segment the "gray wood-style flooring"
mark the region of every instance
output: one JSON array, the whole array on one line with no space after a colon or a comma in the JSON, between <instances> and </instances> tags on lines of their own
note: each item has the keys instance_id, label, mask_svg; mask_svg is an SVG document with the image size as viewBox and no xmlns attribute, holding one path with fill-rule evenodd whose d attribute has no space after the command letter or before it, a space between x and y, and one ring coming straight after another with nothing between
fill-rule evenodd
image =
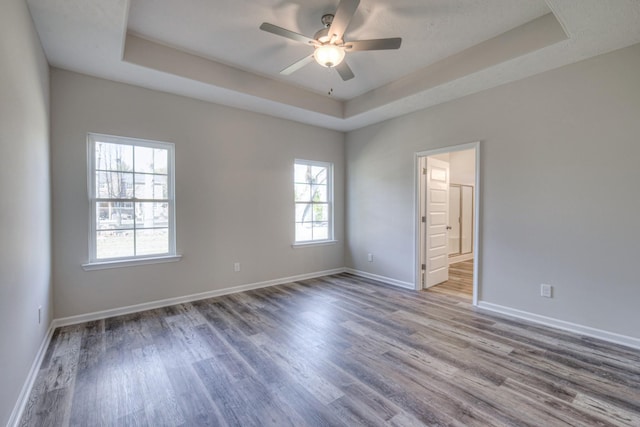
<instances>
[{"instance_id":1,"label":"gray wood-style flooring","mask_svg":"<svg viewBox=\"0 0 640 427\"><path fill-rule=\"evenodd\" d=\"M449 276L448 280L438 285L429 288L429 292L436 292L459 297L468 301L472 301L473 291L473 259L451 264L449 265Z\"/></svg>"},{"instance_id":2,"label":"gray wood-style flooring","mask_svg":"<svg viewBox=\"0 0 640 427\"><path fill-rule=\"evenodd\" d=\"M516 320L493 316L476 310L463 298L436 292L417 292L395 288L347 274L339 274L56 329L21 421L24 426L322 426L582 426L640 426L640 351Z\"/></svg>"}]
</instances>

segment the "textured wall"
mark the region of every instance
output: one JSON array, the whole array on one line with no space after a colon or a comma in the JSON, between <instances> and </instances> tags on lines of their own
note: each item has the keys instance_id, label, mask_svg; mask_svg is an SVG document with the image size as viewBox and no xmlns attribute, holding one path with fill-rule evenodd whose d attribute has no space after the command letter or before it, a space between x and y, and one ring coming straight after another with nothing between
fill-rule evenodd
<instances>
[{"instance_id":1,"label":"textured wall","mask_svg":"<svg viewBox=\"0 0 640 427\"><path fill-rule=\"evenodd\" d=\"M340 268L344 266L343 239L344 137L342 133L95 78L53 68L51 77L52 95L52 148L55 316L59 318L308 273ZM87 261L88 242L87 157L86 136L88 132L127 136L175 143L176 181L177 250L184 256L180 262L84 272L80 266ZM334 162L335 180L335 232L338 243L333 245L299 248L290 247L294 239L293 166L295 158ZM241 262L241 271L234 274L233 263Z\"/></svg>"},{"instance_id":2,"label":"textured wall","mask_svg":"<svg viewBox=\"0 0 640 427\"><path fill-rule=\"evenodd\" d=\"M638 76L640 65L640 44L631 47L349 133L346 140L347 200L347 238L346 263L348 267L406 282L414 282L414 192L414 152L481 140L480 300L495 304L638 338L640 289L635 258L640 251L640 229L636 226L640 202L638 195L640 147L640 86ZM539 296L540 283L554 284L554 299L544 299ZM366 262L366 253L374 253L374 263Z\"/></svg>"},{"instance_id":3,"label":"textured wall","mask_svg":"<svg viewBox=\"0 0 640 427\"><path fill-rule=\"evenodd\" d=\"M45 334L51 318L51 279L49 137L49 73L48 66L24 0L3 0L0 19L0 141L0 425L6 425ZM38 306L42 306L42 320L38 322Z\"/></svg>"}]
</instances>

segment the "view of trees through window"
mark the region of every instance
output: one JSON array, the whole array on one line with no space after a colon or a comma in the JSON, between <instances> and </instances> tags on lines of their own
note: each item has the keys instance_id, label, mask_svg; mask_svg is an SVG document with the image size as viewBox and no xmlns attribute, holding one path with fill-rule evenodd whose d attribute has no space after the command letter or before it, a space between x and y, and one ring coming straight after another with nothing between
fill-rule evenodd
<instances>
[{"instance_id":1,"label":"view of trees through window","mask_svg":"<svg viewBox=\"0 0 640 427\"><path fill-rule=\"evenodd\" d=\"M167 254L169 250L169 223L170 219L169 206L169 149L126 143L103 142L96 138L93 145L94 151L94 166L95 240L95 258L99 260L161 254Z\"/></svg>"},{"instance_id":2,"label":"view of trees through window","mask_svg":"<svg viewBox=\"0 0 640 427\"><path fill-rule=\"evenodd\" d=\"M302 242L332 239L331 208L330 200L331 182L331 167L329 163L311 162L296 160L295 165L294 179L295 193L295 242Z\"/></svg>"}]
</instances>

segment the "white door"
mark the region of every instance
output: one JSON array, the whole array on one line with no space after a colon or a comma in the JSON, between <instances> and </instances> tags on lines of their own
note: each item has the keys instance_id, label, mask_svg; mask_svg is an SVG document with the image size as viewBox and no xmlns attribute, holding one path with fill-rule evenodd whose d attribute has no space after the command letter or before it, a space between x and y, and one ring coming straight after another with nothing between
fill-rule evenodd
<instances>
[{"instance_id":1,"label":"white door","mask_svg":"<svg viewBox=\"0 0 640 427\"><path fill-rule=\"evenodd\" d=\"M448 280L448 235L449 203L449 162L427 157L426 172L426 225L425 252L426 256L425 281L425 289Z\"/></svg>"}]
</instances>

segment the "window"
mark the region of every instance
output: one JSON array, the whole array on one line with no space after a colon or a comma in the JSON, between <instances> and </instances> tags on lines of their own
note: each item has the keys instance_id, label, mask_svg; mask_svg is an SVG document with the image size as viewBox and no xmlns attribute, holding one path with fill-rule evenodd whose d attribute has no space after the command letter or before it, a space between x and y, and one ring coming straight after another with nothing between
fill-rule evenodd
<instances>
[{"instance_id":1,"label":"window","mask_svg":"<svg viewBox=\"0 0 640 427\"><path fill-rule=\"evenodd\" d=\"M90 244L89 264L114 261L147 259L165 257L175 255L174 188L174 145L169 143L95 134L89 134L89 193L91 209Z\"/></svg>"},{"instance_id":2,"label":"window","mask_svg":"<svg viewBox=\"0 0 640 427\"><path fill-rule=\"evenodd\" d=\"M294 168L295 208L295 243L303 243L329 241L333 240L332 183L332 163L301 160L296 160Z\"/></svg>"}]
</instances>

